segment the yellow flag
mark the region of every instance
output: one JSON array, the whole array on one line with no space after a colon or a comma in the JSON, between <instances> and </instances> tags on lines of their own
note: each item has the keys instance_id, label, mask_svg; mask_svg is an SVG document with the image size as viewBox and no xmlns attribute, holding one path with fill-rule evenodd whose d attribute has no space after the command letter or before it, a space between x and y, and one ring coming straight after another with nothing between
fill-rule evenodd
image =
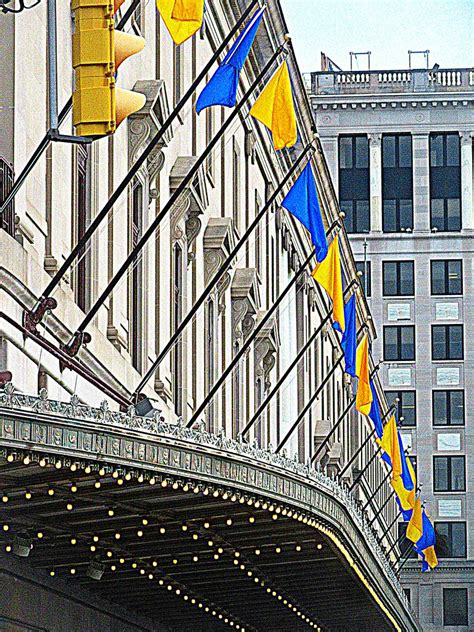
<instances>
[{"instance_id":1,"label":"yellow flag","mask_svg":"<svg viewBox=\"0 0 474 632\"><path fill-rule=\"evenodd\" d=\"M413 510L412 516L408 524L406 532L406 537L410 540L415 543L420 539L423 533L422 515L422 511L421 500L419 496L415 502Z\"/></svg>"},{"instance_id":2,"label":"yellow flag","mask_svg":"<svg viewBox=\"0 0 474 632\"><path fill-rule=\"evenodd\" d=\"M289 73L286 60L275 73L263 90L250 110L250 114L266 126L272 133L273 143L276 150L293 146L296 142L297 138L296 117L292 93Z\"/></svg>"},{"instance_id":3,"label":"yellow flag","mask_svg":"<svg viewBox=\"0 0 474 632\"><path fill-rule=\"evenodd\" d=\"M430 568L434 568L438 565L438 561L434 546L432 545L423 550L423 551L425 558L426 561L430 567Z\"/></svg>"},{"instance_id":4,"label":"yellow flag","mask_svg":"<svg viewBox=\"0 0 474 632\"><path fill-rule=\"evenodd\" d=\"M367 416L369 415L373 398L372 391L370 387L369 352L368 354L368 334L365 334L356 351L356 374L358 378L358 383L355 407L358 411Z\"/></svg>"},{"instance_id":5,"label":"yellow flag","mask_svg":"<svg viewBox=\"0 0 474 632\"><path fill-rule=\"evenodd\" d=\"M338 323L342 332L345 330L344 309L344 302L342 288L342 281L340 260L338 236L336 235L333 240L328 249L328 253L324 260L313 270L312 275L315 279L326 291L332 300L333 304L333 320Z\"/></svg>"},{"instance_id":6,"label":"yellow flag","mask_svg":"<svg viewBox=\"0 0 474 632\"><path fill-rule=\"evenodd\" d=\"M201 28L203 17L204 0L156 0L157 8L175 44L180 45L189 38Z\"/></svg>"},{"instance_id":7,"label":"yellow flag","mask_svg":"<svg viewBox=\"0 0 474 632\"><path fill-rule=\"evenodd\" d=\"M384 451L389 457L392 468L392 479L400 478L402 472L402 468L400 451L396 421L394 416L392 415L388 423L384 426L382 439L378 441Z\"/></svg>"}]
</instances>

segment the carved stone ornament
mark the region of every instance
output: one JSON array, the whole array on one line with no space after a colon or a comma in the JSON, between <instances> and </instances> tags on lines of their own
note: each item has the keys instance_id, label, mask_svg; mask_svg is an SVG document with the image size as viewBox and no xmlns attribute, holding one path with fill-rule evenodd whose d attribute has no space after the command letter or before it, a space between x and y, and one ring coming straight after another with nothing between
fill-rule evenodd
<instances>
[{"instance_id":1,"label":"carved stone ornament","mask_svg":"<svg viewBox=\"0 0 474 632\"><path fill-rule=\"evenodd\" d=\"M205 280L206 286L212 280L233 248L235 241L231 218L223 218L215 217L209 219L204 235L203 243L204 247L204 268ZM230 285L231 277L230 272L226 271L217 284L217 289L219 304L219 310L222 314L225 306L224 298L225 292Z\"/></svg>"},{"instance_id":2,"label":"carved stone ornament","mask_svg":"<svg viewBox=\"0 0 474 632\"><path fill-rule=\"evenodd\" d=\"M231 290L232 308L232 319L233 341L239 343L244 342L255 326L255 317L260 301L258 287L257 272L255 268L239 268L235 272L232 282Z\"/></svg>"},{"instance_id":3,"label":"carved stone ornament","mask_svg":"<svg viewBox=\"0 0 474 632\"><path fill-rule=\"evenodd\" d=\"M202 228L201 216L208 205L207 181L201 167L190 183L186 186L174 207L171 215L172 233L176 239L181 239L185 234L188 253L188 261L194 260L194 250L196 239ZM198 159L196 156L178 156L170 172L170 193L173 194L181 185L183 181ZM176 237L177 232L180 236Z\"/></svg>"},{"instance_id":4,"label":"carved stone ornament","mask_svg":"<svg viewBox=\"0 0 474 632\"><path fill-rule=\"evenodd\" d=\"M142 109L128 117L129 145L129 166L133 165L139 156L154 136L158 133L169 114L169 107L164 80L140 80L135 83L133 90L145 94L146 102ZM170 141L172 137L172 131L171 126L147 158L146 169L151 183L158 174L164 163L164 155L162 150Z\"/></svg>"},{"instance_id":5,"label":"carved stone ornament","mask_svg":"<svg viewBox=\"0 0 474 632\"><path fill-rule=\"evenodd\" d=\"M276 359L275 355L278 349L280 343L278 329L276 319L271 317L256 337L255 354L255 368L256 376L262 378L266 390L270 385L270 375L275 363ZM266 312L259 312L257 316L257 324L263 320Z\"/></svg>"}]
</instances>

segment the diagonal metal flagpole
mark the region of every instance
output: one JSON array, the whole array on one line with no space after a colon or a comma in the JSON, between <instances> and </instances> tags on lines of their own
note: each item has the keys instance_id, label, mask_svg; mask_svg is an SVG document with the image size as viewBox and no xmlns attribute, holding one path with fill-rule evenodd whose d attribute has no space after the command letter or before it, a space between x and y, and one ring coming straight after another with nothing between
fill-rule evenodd
<instances>
[{"instance_id":1,"label":"diagonal metal flagpole","mask_svg":"<svg viewBox=\"0 0 474 632\"><path fill-rule=\"evenodd\" d=\"M364 513L368 508L375 498L375 497L382 487L386 482L391 475L392 473L390 469L383 478L377 487L373 492L366 502L362 509Z\"/></svg>"},{"instance_id":2,"label":"diagonal metal flagpole","mask_svg":"<svg viewBox=\"0 0 474 632\"><path fill-rule=\"evenodd\" d=\"M384 510L390 500L395 493L393 489L390 486L389 490L390 492L387 498L382 505L379 510L380 514ZM371 527L374 523L378 517L376 514L373 519L369 522L368 526Z\"/></svg>"},{"instance_id":3,"label":"diagonal metal flagpole","mask_svg":"<svg viewBox=\"0 0 474 632\"><path fill-rule=\"evenodd\" d=\"M263 328L291 289L296 283L298 279L303 273L313 257L315 256L315 250L314 248L298 269L293 277L265 315L247 339L211 389L203 401L194 413L186 426L191 427L197 420L203 411L204 411L228 376L233 370L258 334Z\"/></svg>"},{"instance_id":4,"label":"diagonal metal flagpole","mask_svg":"<svg viewBox=\"0 0 474 632\"><path fill-rule=\"evenodd\" d=\"M356 451L340 473L338 478L342 478L343 476L357 458L362 451L368 443L374 436L376 433L375 427L369 434L358 449ZM386 420L389 415L394 411L394 405L387 410L382 419L382 424Z\"/></svg>"},{"instance_id":5,"label":"diagonal metal flagpole","mask_svg":"<svg viewBox=\"0 0 474 632\"><path fill-rule=\"evenodd\" d=\"M284 43L277 48L245 93L230 115L188 172L178 187L138 241L131 253L127 257L80 324L76 332L65 348L75 353L80 347L84 337L85 330L97 313L104 302L114 289L130 267L137 258L166 215L170 212L185 189L192 181L214 148L230 126L238 116L246 103L263 78L270 69L281 53L288 54ZM137 161L133 168L114 194L111 199L118 197L118 192L126 188L124 182L129 183L136 171L136 167L141 165L154 142L153 140Z\"/></svg>"},{"instance_id":6,"label":"diagonal metal flagpole","mask_svg":"<svg viewBox=\"0 0 474 632\"><path fill-rule=\"evenodd\" d=\"M84 247L91 238L98 227L131 182L152 151L164 136L184 106L190 99L200 82L204 79L214 63L229 43L254 7L258 4L258 0L253 0L196 78L140 156L104 206L91 223L84 234L67 257L44 291L33 311L27 314L28 319L33 327L39 323L44 315L46 309L56 307L56 300L49 297L58 285L62 278L73 262L81 253ZM102 301L106 299L101 296ZM98 311L94 310L93 315ZM76 333L77 336L82 330ZM278 51L282 50L281 46ZM276 58L275 54L272 59Z\"/></svg>"},{"instance_id":7,"label":"diagonal metal flagpole","mask_svg":"<svg viewBox=\"0 0 474 632\"><path fill-rule=\"evenodd\" d=\"M311 463L313 463L317 458L322 451L324 447L328 442L335 432L339 426L343 421L357 399L357 395L355 395L349 402L345 409L336 422L332 427L325 439L311 458ZM369 379L372 379L378 369L378 365L372 372ZM357 336L362 330L362 326L357 333Z\"/></svg>"},{"instance_id":8,"label":"diagonal metal flagpole","mask_svg":"<svg viewBox=\"0 0 474 632\"><path fill-rule=\"evenodd\" d=\"M336 370L341 364L345 354L341 354L341 355L331 369L326 375L323 380L308 401L287 433L284 438L279 444L274 452L279 453L295 430L296 430L308 411L309 411L314 402L318 397L329 380ZM358 335L366 325L363 325L357 333Z\"/></svg>"},{"instance_id":9,"label":"diagonal metal flagpole","mask_svg":"<svg viewBox=\"0 0 474 632\"><path fill-rule=\"evenodd\" d=\"M192 319L226 272L233 260L262 218L275 201L287 182L288 182L308 152L313 150L313 144L309 143L303 150L301 154L281 181L266 203L248 227L238 242L234 247L204 290L193 306L160 353L140 382L132 395L137 397L142 389L147 383Z\"/></svg>"},{"instance_id":10,"label":"diagonal metal flagpole","mask_svg":"<svg viewBox=\"0 0 474 632\"><path fill-rule=\"evenodd\" d=\"M268 394L247 424L242 432L242 436L245 436L258 419L273 397L277 393L284 382L295 367L321 331L324 326L330 319L332 314L332 310L328 312L319 325L304 345L300 350L297 355L282 375ZM353 280L349 285L344 292L344 296L348 293L357 280ZM336 222L327 231L329 234L337 224Z\"/></svg>"},{"instance_id":11,"label":"diagonal metal flagpole","mask_svg":"<svg viewBox=\"0 0 474 632\"><path fill-rule=\"evenodd\" d=\"M43 153L48 147L50 142L54 140L50 129L40 142L27 163L15 181L9 193L0 207L0 216L13 200ZM122 30L132 15L139 4L141 0L133 0L131 5L118 24L115 30ZM58 116L58 127L64 122L72 107L72 97L70 97L62 109Z\"/></svg>"}]
</instances>

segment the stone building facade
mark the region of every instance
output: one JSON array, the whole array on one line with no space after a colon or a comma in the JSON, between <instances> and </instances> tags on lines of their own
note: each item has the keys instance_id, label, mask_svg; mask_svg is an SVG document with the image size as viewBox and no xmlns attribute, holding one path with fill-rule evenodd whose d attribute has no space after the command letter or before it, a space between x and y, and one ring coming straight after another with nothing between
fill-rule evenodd
<instances>
[{"instance_id":1,"label":"stone building facade","mask_svg":"<svg viewBox=\"0 0 474 632\"><path fill-rule=\"evenodd\" d=\"M410 561L403 568L403 582L426 630L472 630L473 586L473 493L472 484L474 420L472 414L472 391L474 384L474 367L470 345L470 332L474 307L473 278L474 228L473 184L474 71L466 69L362 71L358 72L311 72L311 103L332 178L335 185L359 269L366 273L365 290L375 321L380 324L381 334L374 344L374 355L382 361L381 378L389 401L398 395L404 445L411 446L427 507L437 529L439 566L432 574L420 575L417 563Z\"/></svg>"}]
</instances>

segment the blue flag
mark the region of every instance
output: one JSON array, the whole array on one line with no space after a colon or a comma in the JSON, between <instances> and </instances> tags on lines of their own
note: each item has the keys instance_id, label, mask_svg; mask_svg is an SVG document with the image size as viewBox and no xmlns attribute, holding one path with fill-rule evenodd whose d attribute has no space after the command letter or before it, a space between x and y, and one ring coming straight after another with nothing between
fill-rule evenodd
<instances>
[{"instance_id":1,"label":"blue flag","mask_svg":"<svg viewBox=\"0 0 474 632\"><path fill-rule=\"evenodd\" d=\"M345 372L354 377L356 377L356 360L357 340L356 317L356 297L354 293L344 305L344 313L345 329L341 341L341 346L344 353L345 363ZM340 332L341 330L340 326L338 322L333 322L333 328Z\"/></svg>"},{"instance_id":2,"label":"blue flag","mask_svg":"<svg viewBox=\"0 0 474 632\"><path fill-rule=\"evenodd\" d=\"M436 534L433 525L423 509L422 516L422 525L423 531L422 535L414 546L416 551L422 558L422 571L425 572L431 567L432 568L437 565L437 558L434 550L434 546L436 543Z\"/></svg>"},{"instance_id":3,"label":"blue flag","mask_svg":"<svg viewBox=\"0 0 474 632\"><path fill-rule=\"evenodd\" d=\"M317 194L316 185L309 161L282 202L282 206L295 216L307 229L310 232L313 244L316 249L316 257L318 262L322 261L326 258L328 251L328 246Z\"/></svg>"},{"instance_id":4,"label":"blue flag","mask_svg":"<svg viewBox=\"0 0 474 632\"><path fill-rule=\"evenodd\" d=\"M369 413L369 417L372 421L374 425L376 433L379 438L382 438L383 432L383 427L379 404L377 395L375 387L373 380L370 380L370 385L372 393L372 403L371 408Z\"/></svg>"},{"instance_id":5,"label":"blue flag","mask_svg":"<svg viewBox=\"0 0 474 632\"><path fill-rule=\"evenodd\" d=\"M240 73L253 43L254 39L262 18L265 6L257 11L235 42L216 71L200 94L196 104L196 112L199 114L202 109L215 105L220 105L231 107L235 106L239 77Z\"/></svg>"}]
</instances>

